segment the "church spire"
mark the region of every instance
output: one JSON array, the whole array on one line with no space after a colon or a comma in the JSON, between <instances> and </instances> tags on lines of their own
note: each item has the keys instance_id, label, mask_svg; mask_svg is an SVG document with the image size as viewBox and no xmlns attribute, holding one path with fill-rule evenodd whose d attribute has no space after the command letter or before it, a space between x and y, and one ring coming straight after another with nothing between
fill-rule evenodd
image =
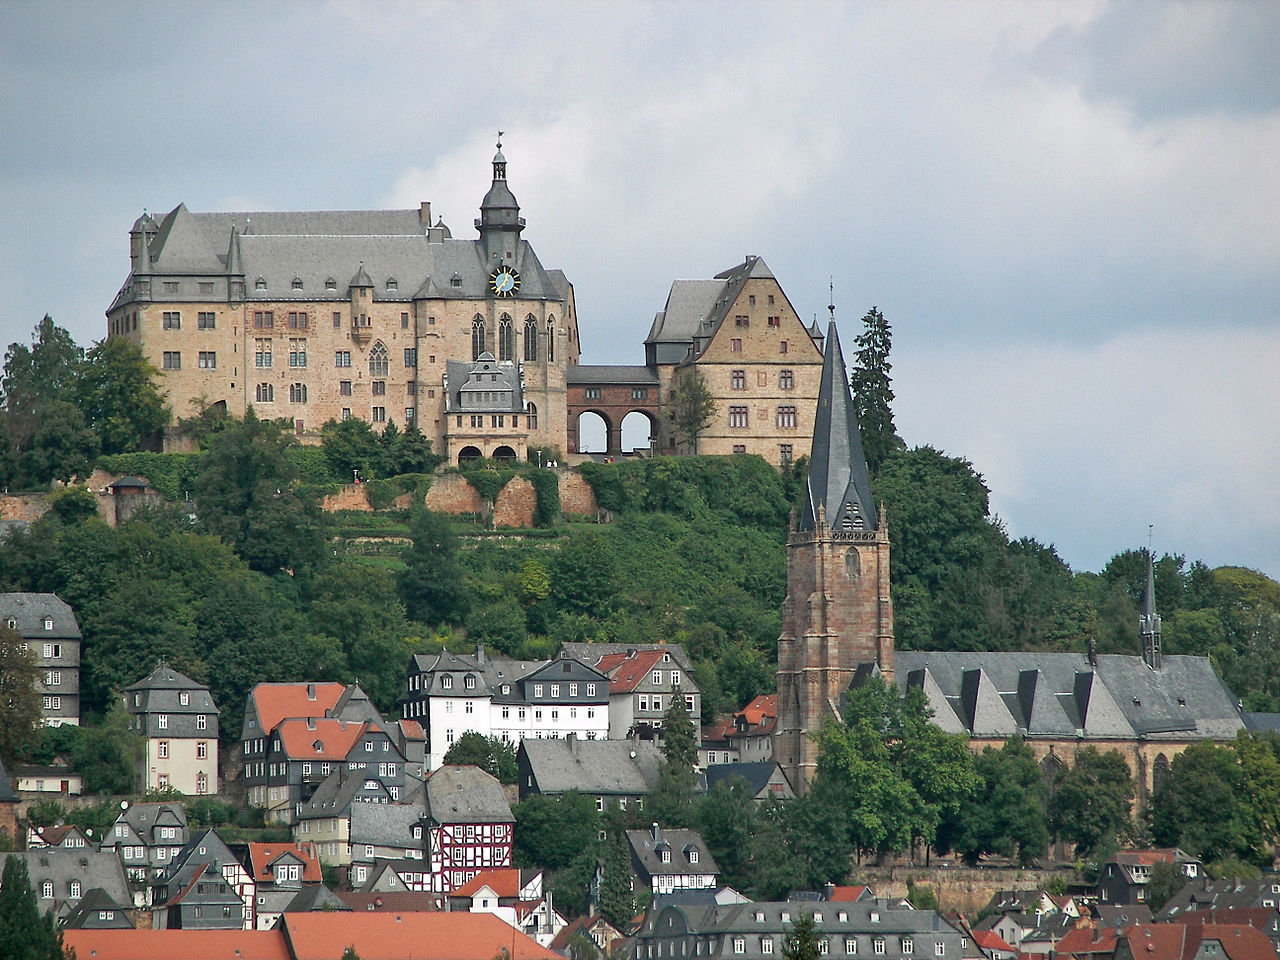
<instances>
[{"instance_id":1,"label":"church spire","mask_svg":"<svg viewBox=\"0 0 1280 960\"><path fill-rule=\"evenodd\" d=\"M815 529L822 524L835 531L875 530L878 523L854 405L831 306L832 319L828 329L808 474L805 505L797 523L801 530Z\"/></svg>"},{"instance_id":2,"label":"church spire","mask_svg":"<svg viewBox=\"0 0 1280 960\"><path fill-rule=\"evenodd\" d=\"M506 161L501 149L501 131L499 131L497 150L492 162L493 178L491 186L483 200L480 209L481 216L475 220L475 226L480 233L481 245L485 259L491 267L515 260L515 254L525 222L519 215L519 206L507 183Z\"/></svg>"},{"instance_id":3,"label":"church spire","mask_svg":"<svg viewBox=\"0 0 1280 960\"><path fill-rule=\"evenodd\" d=\"M1143 606L1143 613L1139 621L1142 644L1142 654L1144 662L1154 670L1160 669L1162 660L1161 645L1161 619L1156 610L1154 587L1154 558L1149 534L1149 544L1147 552L1147 576Z\"/></svg>"}]
</instances>

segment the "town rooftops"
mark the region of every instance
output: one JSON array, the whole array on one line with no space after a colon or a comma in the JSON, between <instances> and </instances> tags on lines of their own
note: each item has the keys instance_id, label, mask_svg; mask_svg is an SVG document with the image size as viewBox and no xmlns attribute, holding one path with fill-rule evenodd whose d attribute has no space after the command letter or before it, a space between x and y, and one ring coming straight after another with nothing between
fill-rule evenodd
<instances>
[{"instance_id":1,"label":"town rooftops","mask_svg":"<svg viewBox=\"0 0 1280 960\"><path fill-rule=\"evenodd\" d=\"M73 949L80 960L230 960L293 960L283 931L147 929L109 930L79 929L65 931L64 944Z\"/></svg>"},{"instance_id":2,"label":"town rooftops","mask_svg":"<svg viewBox=\"0 0 1280 960\"><path fill-rule=\"evenodd\" d=\"M343 684L334 682L320 683L258 683L248 695L255 712L261 734L270 733L283 719L298 717L325 717L327 711L337 703L346 688ZM246 730L249 719L246 715Z\"/></svg>"},{"instance_id":3,"label":"town rooftops","mask_svg":"<svg viewBox=\"0 0 1280 960\"><path fill-rule=\"evenodd\" d=\"M657 650L670 656L671 660L688 672L692 671L692 665L686 652L681 644L665 643L642 644L615 642L563 642L560 647L561 652L582 662L599 668L599 663L603 657L617 654L630 655L642 651Z\"/></svg>"},{"instance_id":4,"label":"town rooftops","mask_svg":"<svg viewBox=\"0 0 1280 960\"><path fill-rule=\"evenodd\" d=\"M284 932L296 960L333 960L345 944L355 944L362 960L449 960L491 960L500 954L516 960L563 960L559 956L544 948L494 915L481 913L415 912L396 913L354 910L350 913L285 913L283 921Z\"/></svg>"},{"instance_id":5,"label":"town rooftops","mask_svg":"<svg viewBox=\"0 0 1280 960\"><path fill-rule=\"evenodd\" d=\"M652 670L663 662L663 652L658 650L642 650L631 653L616 653L603 656L598 665L599 670L610 677L611 681L610 689L611 693L631 693L646 680Z\"/></svg>"},{"instance_id":6,"label":"town rooftops","mask_svg":"<svg viewBox=\"0 0 1280 960\"><path fill-rule=\"evenodd\" d=\"M17 592L0 594L0 623L9 624L25 639L37 638L81 640L82 635L71 607L53 593L38 593Z\"/></svg>"},{"instance_id":7,"label":"town rooftops","mask_svg":"<svg viewBox=\"0 0 1280 960\"><path fill-rule=\"evenodd\" d=\"M525 756L539 793L556 794L576 790L592 796L644 796L656 785L661 757L657 747L649 740L582 740L571 735L561 739L526 739L521 742L520 753Z\"/></svg>"},{"instance_id":8,"label":"town rooftops","mask_svg":"<svg viewBox=\"0 0 1280 960\"><path fill-rule=\"evenodd\" d=\"M284 858L293 857L302 862L302 883L321 883L323 878L320 863L311 850L305 849L295 844L250 842L248 846L250 872L256 882L263 883L271 883L275 881L274 866Z\"/></svg>"},{"instance_id":9,"label":"town rooftops","mask_svg":"<svg viewBox=\"0 0 1280 960\"><path fill-rule=\"evenodd\" d=\"M276 729L285 753L291 758L321 760L344 760L354 745L369 730L378 728L366 722L354 722L325 718L290 718L281 722Z\"/></svg>"},{"instance_id":10,"label":"town rooftops","mask_svg":"<svg viewBox=\"0 0 1280 960\"><path fill-rule=\"evenodd\" d=\"M452 892L450 897L471 897L484 887L489 887L498 897L515 899L519 896L522 885L520 875L521 871L517 868L500 868L483 871Z\"/></svg>"},{"instance_id":11,"label":"town rooftops","mask_svg":"<svg viewBox=\"0 0 1280 960\"><path fill-rule=\"evenodd\" d=\"M427 817L439 824L464 823L512 823L514 819L500 783L486 772L473 765L445 765L432 772L425 783Z\"/></svg>"},{"instance_id":12,"label":"town rooftops","mask_svg":"<svg viewBox=\"0 0 1280 960\"><path fill-rule=\"evenodd\" d=\"M626 830L626 836L634 860L647 877L670 875L710 874L719 875L719 868L698 832L688 829L660 829L656 823L651 828L643 830Z\"/></svg>"}]
</instances>

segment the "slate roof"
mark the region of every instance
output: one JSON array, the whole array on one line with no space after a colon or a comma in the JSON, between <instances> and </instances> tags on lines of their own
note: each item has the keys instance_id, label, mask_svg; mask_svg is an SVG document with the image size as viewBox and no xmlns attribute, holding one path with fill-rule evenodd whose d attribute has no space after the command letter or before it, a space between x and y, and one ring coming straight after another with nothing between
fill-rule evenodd
<instances>
[{"instance_id":1,"label":"slate roof","mask_svg":"<svg viewBox=\"0 0 1280 960\"><path fill-rule=\"evenodd\" d=\"M218 709L211 695L208 687L195 681L162 662L145 678L125 688L128 710L142 719L144 735L151 737L190 738L214 739L218 737ZM204 729L196 727L196 715L204 715L207 719ZM167 715L166 727L162 730L158 725L159 714ZM186 694L189 703L183 705L180 700L181 694ZM139 695L142 703L134 703Z\"/></svg>"},{"instance_id":2,"label":"slate roof","mask_svg":"<svg viewBox=\"0 0 1280 960\"><path fill-rule=\"evenodd\" d=\"M422 809L415 805L368 803L353 803L350 812L350 842L354 845L370 845L403 849L421 848L421 841L412 838L412 829L418 822L422 814ZM429 871L429 865L424 865L424 871Z\"/></svg>"},{"instance_id":3,"label":"slate roof","mask_svg":"<svg viewBox=\"0 0 1280 960\"><path fill-rule=\"evenodd\" d=\"M1216 881L1203 877L1188 882L1168 900L1156 915L1158 920L1165 921L1190 913L1223 909L1265 907L1276 910L1280 905L1280 878L1270 877L1254 880L1225 879Z\"/></svg>"},{"instance_id":4,"label":"slate roof","mask_svg":"<svg viewBox=\"0 0 1280 960\"><path fill-rule=\"evenodd\" d=\"M37 898L42 913L56 906L60 909L69 899L70 882L74 880L81 882L81 897L97 887L119 903L132 904L127 878L121 860L114 852L89 849L45 847L30 851L11 854L25 859L32 888ZM53 882L54 897L50 900L40 896L45 879Z\"/></svg>"},{"instance_id":5,"label":"slate roof","mask_svg":"<svg viewBox=\"0 0 1280 960\"><path fill-rule=\"evenodd\" d=\"M514 819L500 783L486 772L472 765L445 765L432 772L426 780L426 815L438 824L461 823L512 823Z\"/></svg>"},{"instance_id":6,"label":"slate roof","mask_svg":"<svg viewBox=\"0 0 1280 960\"><path fill-rule=\"evenodd\" d=\"M1152 670L1137 656L1099 655L1092 666L1086 656L1066 653L937 652L899 650L895 656L895 679L902 694L910 687L921 687L934 713L934 721L945 730L981 737L1005 738L1015 736L1133 740L1233 739L1244 725L1234 697L1205 657L1165 656L1160 670Z\"/></svg>"},{"instance_id":7,"label":"slate roof","mask_svg":"<svg viewBox=\"0 0 1280 960\"><path fill-rule=\"evenodd\" d=\"M116 900L104 890L100 888L93 888L88 891L62 921L63 929L132 929L134 925L126 910L126 906ZM99 915L104 911L111 911L110 919L102 920Z\"/></svg>"},{"instance_id":8,"label":"slate roof","mask_svg":"<svg viewBox=\"0 0 1280 960\"><path fill-rule=\"evenodd\" d=\"M775 761L758 761L708 765L702 775L708 792L721 782L730 783L739 778L745 781L748 792L753 796L764 790L778 765Z\"/></svg>"},{"instance_id":9,"label":"slate roof","mask_svg":"<svg viewBox=\"0 0 1280 960\"><path fill-rule=\"evenodd\" d=\"M569 386L595 384L632 384L653 385L659 382L656 369L642 365L570 365L566 370L566 382Z\"/></svg>"},{"instance_id":10,"label":"slate roof","mask_svg":"<svg viewBox=\"0 0 1280 960\"><path fill-rule=\"evenodd\" d=\"M390 792L380 779L371 780L377 786L369 790L365 785L367 778L362 774L349 775L345 768L339 767L320 783L307 801L303 802L298 812L299 819L331 818L335 816L344 817L348 816L350 808L361 803L385 803L390 801Z\"/></svg>"},{"instance_id":11,"label":"slate roof","mask_svg":"<svg viewBox=\"0 0 1280 960\"><path fill-rule=\"evenodd\" d=\"M139 802L132 804L117 817L117 822L122 821L130 825L145 842L151 843L151 831L157 825L178 825L185 829L188 823L184 806L176 802Z\"/></svg>"},{"instance_id":12,"label":"slate roof","mask_svg":"<svg viewBox=\"0 0 1280 960\"><path fill-rule=\"evenodd\" d=\"M656 785L661 757L657 747L650 741L610 740L524 739L519 749L525 756L539 792L545 794L558 794L577 789L584 794L598 796L640 796L648 794Z\"/></svg>"},{"instance_id":13,"label":"slate roof","mask_svg":"<svg viewBox=\"0 0 1280 960\"><path fill-rule=\"evenodd\" d=\"M671 655L672 659L687 673L692 673L692 664L682 644L666 643L643 644L616 642L562 642L559 649L572 657L590 665L597 666L605 656L650 650L658 650Z\"/></svg>"},{"instance_id":14,"label":"slate roof","mask_svg":"<svg viewBox=\"0 0 1280 960\"><path fill-rule=\"evenodd\" d=\"M284 905L282 912L335 911L349 911L353 908L345 902L335 893L320 883L306 885L299 891Z\"/></svg>"},{"instance_id":15,"label":"slate roof","mask_svg":"<svg viewBox=\"0 0 1280 960\"><path fill-rule=\"evenodd\" d=\"M14 592L0 594L0 622L16 621L14 628L24 640L33 638L67 640L82 640L82 635L72 608L53 593ZM53 618L52 630L44 630L45 618Z\"/></svg>"},{"instance_id":16,"label":"slate roof","mask_svg":"<svg viewBox=\"0 0 1280 960\"><path fill-rule=\"evenodd\" d=\"M825 511L826 525L832 530L876 530L878 521L850 386L834 320L830 324L826 342L804 503L797 520L799 530L814 530L819 522L819 511Z\"/></svg>"},{"instance_id":17,"label":"slate roof","mask_svg":"<svg viewBox=\"0 0 1280 960\"><path fill-rule=\"evenodd\" d=\"M719 868L702 838L697 832L689 829L660 829L656 825L646 830L626 830L626 837L634 862L646 880L656 876L687 875L719 875ZM665 849L669 854L669 859L664 863L662 855ZM690 851L697 852L696 863L691 858Z\"/></svg>"}]
</instances>

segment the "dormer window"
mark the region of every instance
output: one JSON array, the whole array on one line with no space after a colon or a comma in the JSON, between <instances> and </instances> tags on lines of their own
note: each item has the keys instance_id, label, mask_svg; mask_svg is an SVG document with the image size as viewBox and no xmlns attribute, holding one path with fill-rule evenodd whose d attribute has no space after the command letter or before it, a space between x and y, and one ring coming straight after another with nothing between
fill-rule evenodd
<instances>
[{"instance_id":1,"label":"dormer window","mask_svg":"<svg viewBox=\"0 0 1280 960\"><path fill-rule=\"evenodd\" d=\"M452 688L452 677L449 675L444 675L441 679L441 685L442 689L448 690Z\"/></svg>"},{"instance_id":2,"label":"dormer window","mask_svg":"<svg viewBox=\"0 0 1280 960\"><path fill-rule=\"evenodd\" d=\"M468 690L473 690L476 686L476 679L474 675L467 674L464 678L464 688Z\"/></svg>"},{"instance_id":3,"label":"dormer window","mask_svg":"<svg viewBox=\"0 0 1280 960\"><path fill-rule=\"evenodd\" d=\"M44 630L49 631L53 630L53 619L50 617L46 617L43 622Z\"/></svg>"},{"instance_id":4,"label":"dormer window","mask_svg":"<svg viewBox=\"0 0 1280 960\"><path fill-rule=\"evenodd\" d=\"M303 290L303 282L299 276L295 276L292 281L292 290Z\"/></svg>"},{"instance_id":5,"label":"dormer window","mask_svg":"<svg viewBox=\"0 0 1280 960\"><path fill-rule=\"evenodd\" d=\"M386 289L389 291L394 291L398 290L398 281L393 277L387 279L386 284Z\"/></svg>"},{"instance_id":6,"label":"dormer window","mask_svg":"<svg viewBox=\"0 0 1280 960\"><path fill-rule=\"evenodd\" d=\"M17 628L17 622L15 618L10 617L7 621L7 627L12 630Z\"/></svg>"},{"instance_id":7,"label":"dormer window","mask_svg":"<svg viewBox=\"0 0 1280 960\"><path fill-rule=\"evenodd\" d=\"M179 703L184 706L189 705L189 693L185 691L179 693Z\"/></svg>"},{"instance_id":8,"label":"dormer window","mask_svg":"<svg viewBox=\"0 0 1280 960\"><path fill-rule=\"evenodd\" d=\"M459 274L455 272L452 276L450 282L452 287L462 287L462 280Z\"/></svg>"},{"instance_id":9,"label":"dormer window","mask_svg":"<svg viewBox=\"0 0 1280 960\"><path fill-rule=\"evenodd\" d=\"M266 290L267 284L263 277L259 276L255 282L255 290Z\"/></svg>"},{"instance_id":10,"label":"dormer window","mask_svg":"<svg viewBox=\"0 0 1280 960\"><path fill-rule=\"evenodd\" d=\"M666 864L671 862L671 853L670 849L664 847L661 851L661 859L662 863Z\"/></svg>"}]
</instances>

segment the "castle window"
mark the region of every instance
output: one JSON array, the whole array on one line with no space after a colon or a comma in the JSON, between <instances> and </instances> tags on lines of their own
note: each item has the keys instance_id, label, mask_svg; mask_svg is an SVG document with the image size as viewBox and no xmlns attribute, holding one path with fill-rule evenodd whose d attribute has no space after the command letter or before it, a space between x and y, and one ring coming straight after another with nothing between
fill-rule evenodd
<instances>
[{"instance_id":1,"label":"castle window","mask_svg":"<svg viewBox=\"0 0 1280 960\"><path fill-rule=\"evenodd\" d=\"M780 463L785 465L793 462L793 444L779 444Z\"/></svg>"},{"instance_id":2,"label":"castle window","mask_svg":"<svg viewBox=\"0 0 1280 960\"><path fill-rule=\"evenodd\" d=\"M289 340L289 363L290 367L299 368L305 368L307 365L306 339L295 338Z\"/></svg>"},{"instance_id":3,"label":"castle window","mask_svg":"<svg viewBox=\"0 0 1280 960\"><path fill-rule=\"evenodd\" d=\"M742 352L742 340L740 339L734 338L730 340L730 348L731 352Z\"/></svg>"},{"instance_id":4,"label":"castle window","mask_svg":"<svg viewBox=\"0 0 1280 960\"><path fill-rule=\"evenodd\" d=\"M531 313L524 321L524 360L529 361L536 361L538 357L538 350L537 339L538 335L536 319Z\"/></svg>"},{"instance_id":5,"label":"castle window","mask_svg":"<svg viewBox=\"0 0 1280 960\"><path fill-rule=\"evenodd\" d=\"M291 285L293 290L303 290L303 282L299 276L295 276L292 281Z\"/></svg>"},{"instance_id":6,"label":"castle window","mask_svg":"<svg viewBox=\"0 0 1280 960\"><path fill-rule=\"evenodd\" d=\"M306 329L308 325L308 318L306 312L300 312L290 311L288 317L288 324L291 329Z\"/></svg>"},{"instance_id":7,"label":"castle window","mask_svg":"<svg viewBox=\"0 0 1280 960\"><path fill-rule=\"evenodd\" d=\"M167 370L177 370L181 369L181 353L178 351L164 351L162 357L162 369Z\"/></svg>"},{"instance_id":8,"label":"castle window","mask_svg":"<svg viewBox=\"0 0 1280 960\"><path fill-rule=\"evenodd\" d=\"M749 327L749 317L746 315L737 315L735 318L735 326L739 328L744 328Z\"/></svg>"},{"instance_id":9,"label":"castle window","mask_svg":"<svg viewBox=\"0 0 1280 960\"><path fill-rule=\"evenodd\" d=\"M335 367L351 367L351 351L335 351Z\"/></svg>"},{"instance_id":10,"label":"castle window","mask_svg":"<svg viewBox=\"0 0 1280 960\"><path fill-rule=\"evenodd\" d=\"M259 276L255 282L255 290L266 290L267 284L263 277Z\"/></svg>"},{"instance_id":11,"label":"castle window","mask_svg":"<svg viewBox=\"0 0 1280 960\"><path fill-rule=\"evenodd\" d=\"M209 329L215 329L216 325L216 320L215 313L210 311L203 311L198 313L198 329L202 330Z\"/></svg>"},{"instance_id":12,"label":"castle window","mask_svg":"<svg viewBox=\"0 0 1280 960\"><path fill-rule=\"evenodd\" d=\"M255 311L254 316L254 327L259 329L268 328L273 328L273 324L274 320L272 311Z\"/></svg>"},{"instance_id":13,"label":"castle window","mask_svg":"<svg viewBox=\"0 0 1280 960\"><path fill-rule=\"evenodd\" d=\"M730 406L729 411L729 427L734 428L745 428L749 426L748 413L748 407L744 406Z\"/></svg>"},{"instance_id":14,"label":"castle window","mask_svg":"<svg viewBox=\"0 0 1280 960\"><path fill-rule=\"evenodd\" d=\"M498 334L498 360L509 361L514 358L514 333L511 318L504 314L499 321Z\"/></svg>"},{"instance_id":15,"label":"castle window","mask_svg":"<svg viewBox=\"0 0 1280 960\"><path fill-rule=\"evenodd\" d=\"M526 404L527 424L530 430L537 429L537 421L538 413L536 405L531 402Z\"/></svg>"},{"instance_id":16,"label":"castle window","mask_svg":"<svg viewBox=\"0 0 1280 960\"><path fill-rule=\"evenodd\" d=\"M450 281L452 287L462 287L462 280L459 274L455 272L452 276Z\"/></svg>"},{"instance_id":17,"label":"castle window","mask_svg":"<svg viewBox=\"0 0 1280 960\"><path fill-rule=\"evenodd\" d=\"M291 403L307 403L307 388L306 384L300 383L292 383L289 388L289 398Z\"/></svg>"},{"instance_id":18,"label":"castle window","mask_svg":"<svg viewBox=\"0 0 1280 960\"><path fill-rule=\"evenodd\" d=\"M176 281L163 281L162 286L163 292L167 294L176 294L179 290L179 283Z\"/></svg>"},{"instance_id":19,"label":"castle window","mask_svg":"<svg viewBox=\"0 0 1280 960\"><path fill-rule=\"evenodd\" d=\"M785 354L789 353L789 345L788 341L780 341L780 353Z\"/></svg>"},{"instance_id":20,"label":"castle window","mask_svg":"<svg viewBox=\"0 0 1280 960\"><path fill-rule=\"evenodd\" d=\"M782 370L779 374L779 388L785 390L790 390L794 389L794 371L790 370Z\"/></svg>"},{"instance_id":21,"label":"castle window","mask_svg":"<svg viewBox=\"0 0 1280 960\"><path fill-rule=\"evenodd\" d=\"M734 444L731 451L735 454L744 454L747 452L745 444Z\"/></svg>"},{"instance_id":22,"label":"castle window","mask_svg":"<svg viewBox=\"0 0 1280 960\"><path fill-rule=\"evenodd\" d=\"M341 421L347 421L351 419L351 408L342 408L341 413Z\"/></svg>"},{"instance_id":23,"label":"castle window","mask_svg":"<svg viewBox=\"0 0 1280 960\"><path fill-rule=\"evenodd\" d=\"M371 395L378 396L382 396L386 394L386 381L382 380L375 380L371 382Z\"/></svg>"},{"instance_id":24,"label":"castle window","mask_svg":"<svg viewBox=\"0 0 1280 960\"><path fill-rule=\"evenodd\" d=\"M198 366L202 369L216 369L216 352L212 351L200 351L198 354Z\"/></svg>"},{"instance_id":25,"label":"castle window","mask_svg":"<svg viewBox=\"0 0 1280 960\"><path fill-rule=\"evenodd\" d=\"M267 383L260 383L256 385L255 397L257 403L269 403L274 402L274 388L273 384Z\"/></svg>"},{"instance_id":26,"label":"castle window","mask_svg":"<svg viewBox=\"0 0 1280 960\"><path fill-rule=\"evenodd\" d=\"M329 291L336 291L336 279L330 275L325 282L325 289Z\"/></svg>"},{"instance_id":27,"label":"castle window","mask_svg":"<svg viewBox=\"0 0 1280 960\"><path fill-rule=\"evenodd\" d=\"M260 368L272 368L272 341L268 338L259 338L255 340L255 367Z\"/></svg>"},{"instance_id":28,"label":"castle window","mask_svg":"<svg viewBox=\"0 0 1280 960\"><path fill-rule=\"evenodd\" d=\"M382 423L386 421L386 408L378 406L372 408L371 417L372 422L377 423Z\"/></svg>"},{"instance_id":29,"label":"castle window","mask_svg":"<svg viewBox=\"0 0 1280 960\"><path fill-rule=\"evenodd\" d=\"M792 429L796 427L796 414L797 408L793 405L787 405L777 407L777 427L784 429Z\"/></svg>"},{"instance_id":30,"label":"castle window","mask_svg":"<svg viewBox=\"0 0 1280 960\"><path fill-rule=\"evenodd\" d=\"M547 327L547 349L548 361L555 362L554 315L548 318Z\"/></svg>"},{"instance_id":31,"label":"castle window","mask_svg":"<svg viewBox=\"0 0 1280 960\"><path fill-rule=\"evenodd\" d=\"M413 368L417 366L417 357L416 348L404 348L404 366L407 368Z\"/></svg>"},{"instance_id":32,"label":"castle window","mask_svg":"<svg viewBox=\"0 0 1280 960\"><path fill-rule=\"evenodd\" d=\"M181 316L180 312L174 311L165 311L162 317L162 326L164 330L175 329L180 329L181 325Z\"/></svg>"},{"instance_id":33,"label":"castle window","mask_svg":"<svg viewBox=\"0 0 1280 960\"><path fill-rule=\"evenodd\" d=\"M411 421L415 419L416 415L416 411L414 407L406 407L404 417L406 421Z\"/></svg>"},{"instance_id":34,"label":"castle window","mask_svg":"<svg viewBox=\"0 0 1280 960\"><path fill-rule=\"evenodd\" d=\"M780 316L768 316L768 326L774 328L780 328Z\"/></svg>"},{"instance_id":35,"label":"castle window","mask_svg":"<svg viewBox=\"0 0 1280 960\"><path fill-rule=\"evenodd\" d=\"M647 400L647 387L632 387L631 396L633 400Z\"/></svg>"},{"instance_id":36,"label":"castle window","mask_svg":"<svg viewBox=\"0 0 1280 960\"><path fill-rule=\"evenodd\" d=\"M416 395L416 381L411 380L406 383L406 393L408 396L412 396Z\"/></svg>"},{"instance_id":37,"label":"castle window","mask_svg":"<svg viewBox=\"0 0 1280 960\"><path fill-rule=\"evenodd\" d=\"M387 347L379 340L370 351L369 362L369 372L371 377L387 376L389 371L389 363Z\"/></svg>"},{"instance_id":38,"label":"castle window","mask_svg":"<svg viewBox=\"0 0 1280 960\"><path fill-rule=\"evenodd\" d=\"M745 371L740 369L731 370L731 389L738 390L745 390Z\"/></svg>"},{"instance_id":39,"label":"castle window","mask_svg":"<svg viewBox=\"0 0 1280 960\"><path fill-rule=\"evenodd\" d=\"M484 319L479 315L476 315L473 320L472 333L472 350L473 360L478 359L485 351L485 342L486 336Z\"/></svg>"}]
</instances>

